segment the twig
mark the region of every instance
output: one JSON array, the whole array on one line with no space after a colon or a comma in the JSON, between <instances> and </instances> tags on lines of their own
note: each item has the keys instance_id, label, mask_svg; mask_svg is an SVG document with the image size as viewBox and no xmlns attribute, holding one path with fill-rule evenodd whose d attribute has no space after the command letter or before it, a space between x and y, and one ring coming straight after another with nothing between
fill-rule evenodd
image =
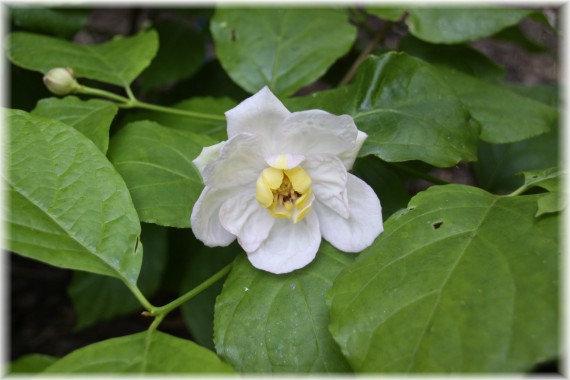
<instances>
[{"instance_id":1,"label":"twig","mask_svg":"<svg viewBox=\"0 0 570 380\"><path fill-rule=\"evenodd\" d=\"M376 34L375 36L363 50L352 65L348 71L339 83L337 87L343 86L350 82L353 78L359 66L378 45L383 42L393 24L392 22L387 22Z\"/></svg>"}]
</instances>

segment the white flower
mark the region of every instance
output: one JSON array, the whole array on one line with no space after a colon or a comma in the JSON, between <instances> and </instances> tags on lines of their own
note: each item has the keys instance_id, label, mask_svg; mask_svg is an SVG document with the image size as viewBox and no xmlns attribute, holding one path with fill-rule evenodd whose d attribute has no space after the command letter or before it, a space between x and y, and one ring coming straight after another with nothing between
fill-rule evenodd
<instances>
[{"instance_id":1,"label":"white flower","mask_svg":"<svg viewBox=\"0 0 570 380\"><path fill-rule=\"evenodd\" d=\"M383 230L380 202L373 190L363 181L349 172L367 135L358 129L349 115L336 116L321 110L313 110L290 113L266 86L257 93L226 113L228 128L228 140L204 149L193 162L200 172L206 185L192 211L191 222L194 235L208 246L227 246L237 238L252 264L257 268L274 273L286 273L304 267L314 259L320 244L321 236L337 248L346 252L358 252L369 246Z\"/></svg>"}]
</instances>

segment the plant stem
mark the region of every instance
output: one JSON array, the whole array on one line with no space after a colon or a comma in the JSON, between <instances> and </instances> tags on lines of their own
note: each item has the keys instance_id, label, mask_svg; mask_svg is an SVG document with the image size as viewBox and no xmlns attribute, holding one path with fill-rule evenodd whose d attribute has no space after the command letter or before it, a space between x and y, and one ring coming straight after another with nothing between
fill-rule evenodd
<instances>
[{"instance_id":1,"label":"plant stem","mask_svg":"<svg viewBox=\"0 0 570 380\"><path fill-rule=\"evenodd\" d=\"M378 45L383 42L393 24L392 22L387 22L376 34L375 36L369 43L362 51L350 68L343 78L342 78L337 87L343 86L350 82L354 77L359 66Z\"/></svg>"},{"instance_id":2,"label":"plant stem","mask_svg":"<svg viewBox=\"0 0 570 380\"><path fill-rule=\"evenodd\" d=\"M111 92L95 88L88 87L86 86L80 85L76 92L82 94L98 96L110 99L115 100L122 103L129 103L131 102L128 98L115 94Z\"/></svg>"},{"instance_id":3,"label":"plant stem","mask_svg":"<svg viewBox=\"0 0 570 380\"><path fill-rule=\"evenodd\" d=\"M124 281L125 285L130 289L133 294L137 299L142 306L151 314L149 315L155 315L155 311L157 307L151 304L142 293L137 286Z\"/></svg>"},{"instance_id":4,"label":"plant stem","mask_svg":"<svg viewBox=\"0 0 570 380\"><path fill-rule=\"evenodd\" d=\"M408 167L404 165L397 163L390 162L388 164L396 168L414 176L424 179L435 184L442 185L450 184L450 183L444 180L416 170Z\"/></svg>"},{"instance_id":5,"label":"plant stem","mask_svg":"<svg viewBox=\"0 0 570 380\"><path fill-rule=\"evenodd\" d=\"M185 116L207 120L220 121L226 121L225 117L221 115L202 113L161 106L135 100L131 102L131 107L133 107L151 110L161 112Z\"/></svg>"},{"instance_id":6,"label":"plant stem","mask_svg":"<svg viewBox=\"0 0 570 380\"><path fill-rule=\"evenodd\" d=\"M155 309L154 314L158 316L165 316L171 311L202 292L203 291L228 274L232 267L233 263L230 263L206 280L185 294L164 306Z\"/></svg>"},{"instance_id":7,"label":"plant stem","mask_svg":"<svg viewBox=\"0 0 570 380\"><path fill-rule=\"evenodd\" d=\"M173 114L206 120L221 121L226 121L225 117L222 115L203 113L178 109L174 108L156 105L139 101L134 95L129 86L125 87L128 97L121 96L108 91L103 90L86 86L80 85L76 92L81 94L98 96L117 101L120 108L140 108L160 112Z\"/></svg>"}]
</instances>

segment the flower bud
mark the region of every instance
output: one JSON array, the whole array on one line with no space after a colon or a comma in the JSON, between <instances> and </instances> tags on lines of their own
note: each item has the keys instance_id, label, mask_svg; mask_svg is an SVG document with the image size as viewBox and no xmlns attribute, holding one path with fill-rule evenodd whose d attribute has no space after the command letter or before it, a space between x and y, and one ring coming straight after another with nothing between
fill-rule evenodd
<instances>
[{"instance_id":1,"label":"flower bud","mask_svg":"<svg viewBox=\"0 0 570 380\"><path fill-rule=\"evenodd\" d=\"M43 81L47 88L53 93L57 95L66 95L75 92L79 85L76 80L74 71L70 68L55 68L50 70L49 70L43 78Z\"/></svg>"}]
</instances>

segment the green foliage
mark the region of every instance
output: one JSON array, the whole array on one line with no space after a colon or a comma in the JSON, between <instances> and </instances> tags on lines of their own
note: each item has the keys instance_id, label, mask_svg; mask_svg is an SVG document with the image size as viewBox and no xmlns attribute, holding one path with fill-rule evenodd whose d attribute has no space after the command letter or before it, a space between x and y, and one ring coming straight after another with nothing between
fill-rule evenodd
<instances>
[{"instance_id":1,"label":"green foliage","mask_svg":"<svg viewBox=\"0 0 570 380\"><path fill-rule=\"evenodd\" d=\"M8 374L24 374L37 373L41 372L56 361L58 359L49 355L35 354L28 354L9 364L9 367L7 371Z\"/></svg>"},{"instance_id":2,"label":"green foliage","mask_svg":"<svg viewBox=\"0 0 570 380\"><path fill-rule=\"evenodd\" d=\"M222 141L227 139L226 125L225 121L202 120L198 119L190 119L186 116L164 113L153 111L141 111L143 112L133 113L129 119L130 121L141 120L151 120L169 128L197 133L209 136L218 141ZM224 113L237 105L235 101L227 97L220 98L206 97L194 97L172 105L173 108L182 110L199 112L219 115L223 115Z\"/></svg>"},{"instance_id":3,"label":"green foliage","mask_svg":"<svg viewBox=\"0 0 570 380\"><path fill-rule=\"evenodd\" d=\"M530 11L511 8L471 8L464 7L455 9L449 8L412 8L408 10L409 15L406 21L412 34L418 38L428 42L450 44L467 42L490 36L509 26L516 24L532 12Z\"/></svg>"},{"instance_id":4,"label":"green foliage","mask_svg":"<svg viewBox=\"0 0 570 380\"><path fill-rule=\"evenodd\" d=\"M93 99L84 101L72 96L69 96L61 99L55 98L41 99L31 113L35 115L59 120L68 125L76 129L92 141L103 153L107 152L109 141L109 132L110 126L118 110L117 106L110 102Z\"/></svg>"},{"instance_id":5,"label":"green foliage","mask_svg":"<svg viewBox=\"0 0 570 380\"><path fill-rule=\"evenodd\" d=\"M218 8L211 22L211 31L216 45L217 55L224 68L233 80L244 89L252 94L266 85L277 95L284 96L290 95L302 87L311 83L323 75L335 60L347 53L356 36L356 29L348 23L346 11L331 9L284 9L275 8L259 9L234 9Z\"/></svg>"},{"instance_id":6,"label":"green foliage","mask_svg":"<svg viewBox=\"0 0 570 380\"><path fill-rule=\"evenodd\" d=\"M208 373L232 373L232 368L219 360L214 353L199 346L192 342L156 331L150 334L145 332L102 341L77 350L59 360L45 370L43 374L75 374L96 373L103 374L132 373L145 374Z\"/></svg>"},{"instance_id":7,"label":"green foliage","mask_svg":"<svg viewBox=\"0 0 570 380\"><path fill-rule=\"evenodd\" d=\"M100 276L85 272L74 272L73 278L68 288L68 292L77 315L75 329L80 330L96 323L133 312L141 309L141 305L128 289L120 282L113 278ZM139 289L145 294L151 296L157 291L161 281L166 259L167 250L166 229L151 224L143 224L142 229L140 246L144 246L144 256L138 281Z\"/></svg>"},{"instance_id":8,"label":"green foliage","mask_svg":"<svg viewBox=\"0 0 570 380\"><path fill-rule=\"evenodd\" d=\"M141 221L158 224L163 226L184 227L189 227L191 210L203 187L200 175L192 163L193 159L197 157L203 147L217 143L206 136L164 127L156 123L148 121L141 121L128 124L112 138L109 153L109 158L115 167L125 180Z\"/></svg>"},{"instance_id":9,"label":"green foliage","mask_svg":"<svg viewBox=\"0 0 570 380\"><path fill-rule=\"evenodd\" d=\"M232 262L241 249L237 244L233 244L231 248L221 247L212 248L203 246L198 240L194 240L191 255L185 268L180 287L180 294L184 294L200 284L226 265ZM213 336L214 330L213 326L214 318L214 309L216 298L222 291L223 282L218 282L183 305L181 309L183 316L185 322L196 341L200 344L210 349L215 350Z\"/></svg>"},{"instance_id":10,"label":"green foliage","mask_svg":"<svg viewBox=\"0 0 570 380\"><path fill-rule=\"evenodd\" d=\"M351 263L352 258L323 242L315 260L308 266L300 270L284 275L276 275L255 269L243 255L237 257L232 270L216 303L214 327L214 337L218 354L240 372L348 372L350 368L340 353L327 328L329 319L324 296L337 274Z\"/></svg>"},{"instance_id":11,"label":"green foliage","mask_svg":"<svg viewBox=\"0 0 570 380\"><path fill-rule=\"evenodd\" d=\"M69 67L73 69L78 78L87 78L126 87L150 64L158 49L158 37L156 32L151 30L132 37L117 36L111 41L97 45L81 45L41 35L22 32L13 33L8 36L7 47L8 58L15 64L27 69L44 73L56 67Z\"/></svg>"},{"instance_id":12,"label":"green foliage","mask_svg":"<svg viewBox=\"0 0 570 380\"><path fill-rule=\"evenodd\" d=\"M127 189L122 179L100 151L85 137L74 129L56 120L37 117L18 110L7 110L7 119L10 155L6 178L10 212L6 215L8 233L7 248L13 252L57 266L112 276L134 285L139 273L143 252L135 251L135 247L140 231L140 224Z\"/></svg>"},{"instance_id":13,"label":"green foliage","mask_svg":"<svg viewBox=\"0 0 570 380\"><path fill-rule=\"evenodd\" d=\"M89 9L74 9L42 8L19 5L17 6L10 6L8 10L11 23L16 28L33 32L44 33L67 39L73 37L80 29L84 27L90 13Z\"/></svg>"},{"instance_id":14,"label":"green foliage","mask_svg":"<svg viewBox=\"0 0 570 380\"><path fill-rule=\"evenodd\" d=\"M142 86L144 90L154 89L154 88L171 85L194 74L201 66L204 63L205 47L203 36L193 29L173 22L161 22L153 26L159 35L159 50L149 67L141 75Z\"/></svg>"},{"instance_id":15,"label":"green foliage","mask_svg":"<svg viewBox=\"0 0 570 380\"><path fill-rule=\"evenodd\" d=\"M420 60L401 53L389 53L381 56L370 56L362 65L353 84L347 87L316 93L308 97L295 99L287 103L293 109L320 108L336 114L348 114L352 116L359 129L366 132L369 136L360 152L360 156L373 154L388 162L414 160L420 160L436 166L447 167L455 164L462 160L475 161L479 127L451 89L444 83L434 68Z\"/></svg>"},{"instance_id":16,"label":"green foliage","mask_svg":"<svg viewBox=\"0 0 570 380\"><path fill-rule=\"evenodd\" d=\"M556 356L558 316L558 218L554 216L534 219L537 196L497 197L474 187L450 185L433 187L413 198L408 207L391 217L379 239L336 279L330 295L331 331L355 370L369 372L508 372L529 370L535 362Z\"/></svg>"},{"instance_id":17,"label":"green foliage","mask_svg":"<svg viewBox=\"0 0 570 380\"><path fill-rule=\"evenodd\" d=\"M457 94L461 100L467 107L475 119L482 123L481 140L493 143L508 143L522 140L542 134L548 131L551 125L557 117L557 113L555 109L526 97L521 96L505 88L488 83L452 69L439 68L438 72L446 82Z\"/></svg>"},{"instance_id":18,"label":"green foliage","mask_svg":"<svg viewBox=\"0 0 570 380\"><path fill-rule=\"evenodd\" d=\"M115 323L98 324L126 314L149 322L147 330L131 335L117 328L101 336L120 336L81 347L61 358L25 352L8 366L10 373L81 374L296 373L522 373L559 358L560 215L565 206L565 168L560 164L559 83L528 85L511 82L512 58L506 55L499 65L481 37L517 45L521 54L544 52L556 32L543 12L513 8L386 6L307 8L255 7L203 9L132 8L109 21L104 10L9 5L8 10L12 29L4 44L11 66L5 142L6 250L74 272L66 286L75 311L74 339ZM266 85L292 112L316 109L351 116L358 128L368 135L350 171L370 186L381 201L384 230L362 253L343 253L323 240L313 262L290 273L277 275L254 268L237 240L225 239L222 247L205 246L190 229L190 214L205 184L193 162L204 148L228 139L225 113ZM56 67L73 67L80 85L74 95L55 99L42 84L42 74ZM252 199L256 186L243 186L228 160L228 184ZM273 122L274 112L267 112L261 120L241 115L253 129ZM229 209L203 202L212 224ZM525 34L527 22L541 28L545 44ZM61 354L60 347L47 340L38 352ZM342 192L349 200L350 223L354 217L350 207L361 200L352 193ZM14 316L9 328L18 329L27 321ZM319 193L311 212L324 212ZM293 234L281 244L298 244ZM333 185L339 178L318 178ZM318 216L321 229L329 221Z\"/></svg>"}]
</instances>

